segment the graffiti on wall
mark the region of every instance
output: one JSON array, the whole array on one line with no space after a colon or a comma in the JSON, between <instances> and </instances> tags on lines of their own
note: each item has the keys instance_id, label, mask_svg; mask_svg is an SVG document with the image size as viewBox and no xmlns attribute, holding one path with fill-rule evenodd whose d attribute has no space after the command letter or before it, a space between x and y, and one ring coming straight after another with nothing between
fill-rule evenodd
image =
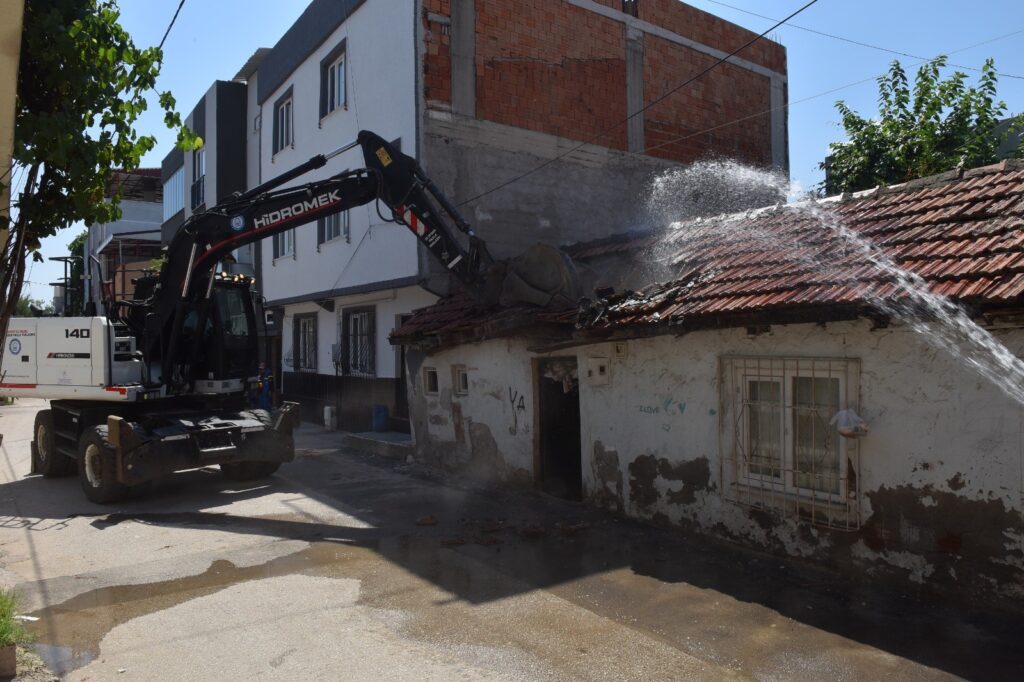
<instances>
[{"instance_id":1,"label":"graffiti on wall","mask_svg":"<svg viewBox=\"0 0 1024 682\"><path fill-rule=\"evenodd\" d=\"M513 423L509 428L509 434L514 435L518 434L519 425L518 420L520 412L525 412L526 408L525 403L525 397L511 386L508 389L509 402L512 409Z\"/></svg>"},{"instance_id":2,"label":"graffiti on wall","mask_svg":"<svg viewBox=\"0 0 1024 682\"><path fill-rule=\"evenodd\" d=\"M642 414L655 416L674 417L681 417L685 414L686 403L682 401L678 401L672 396L657 397L653 402L637 404L637 410ZM671 431L673 424L672 420L661 424L662 430L667 432Z\"/></svg>"}]
</instances>

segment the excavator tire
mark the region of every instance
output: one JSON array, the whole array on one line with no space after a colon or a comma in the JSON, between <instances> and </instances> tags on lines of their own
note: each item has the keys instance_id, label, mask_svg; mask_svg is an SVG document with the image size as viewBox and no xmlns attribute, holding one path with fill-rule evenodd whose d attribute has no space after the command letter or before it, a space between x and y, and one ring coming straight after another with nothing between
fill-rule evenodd
<instances>
[{"instance_id":1,"label":"excavator tire","mask_svg":"<svg viewBox=\"0 0 1024 682\"><path fill-rule=\"evenodd\" d=\"M129 493L129 487L117 481L116 464L116 452L109 442L107 425L90 427L82 435L79 441L79 478L86 497L92 502L98 504L110 504L121 500Z\"/></svg>"},{"instance_id":2,"label":"excavator tire","mask_svg":"<svg viewBox=\"0 0 1024 682\"><path fill-rule=\"evenodd\" d=\"M36 414L33 433L34 437L31 443L31 453L33 460L33 472L41 474L45 477L52 478L66 476L75 473L76 465L74 460L56 451L53 414L50 409L40 411Z\"/></svg>"},{"instance_id":3,"label":"excavator tire","mask_svg":"<svg viewBox=\"0 0 1024 682\"><path fill-rule=\"evenodd\" d=\"M269 461L242 461L240 462L226 462L219 465L223 475L227 480L240 482L257 480L268 477L277 471L281 463ZM265 410L254 409L247 412L269 429L271 425L271 415Z\"/></svg>"}]
</instances>

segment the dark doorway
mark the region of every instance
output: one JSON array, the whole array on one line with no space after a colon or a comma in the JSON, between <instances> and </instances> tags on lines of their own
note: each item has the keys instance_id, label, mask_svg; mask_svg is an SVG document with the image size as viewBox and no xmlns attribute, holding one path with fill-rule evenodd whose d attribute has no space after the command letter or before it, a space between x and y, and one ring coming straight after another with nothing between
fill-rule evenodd
<instances>
[{"instance_id":1,"label":"dark doorway","mask_svg":"<svg viewBox=\"0 0 1024 682\"><path fill-rule=\"evenodd\" d=\"M545 492L563 498L577 500L582 496L581 436L580 425L580 406L577 362L575 358L551 358L539 360L537 365L539 424L538 436L540 483Z\"/></svg>"},{"instance_id":2,"label":"dark doorway","mask_svg":"<svg viewBox=\"0 0 1024 682\"><path fill-rule=\"evenodd\" d=\"M405 345L398 345L396 349L396 356L397 378L395 389L395 400L394 417L407 423L409 418L408 405L408 381L406 369ZM396 320L395 329L400 328L407 320L411 318L411 314L402 314L396 316Z\"/></svg>"}]
</instances>

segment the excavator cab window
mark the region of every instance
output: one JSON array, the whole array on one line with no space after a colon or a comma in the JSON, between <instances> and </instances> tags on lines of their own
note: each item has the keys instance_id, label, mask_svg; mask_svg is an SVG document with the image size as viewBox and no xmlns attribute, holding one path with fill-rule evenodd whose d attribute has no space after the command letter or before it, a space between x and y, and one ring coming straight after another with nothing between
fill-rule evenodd
<instances>
[{"instance_id":1,"label":"excavator cab window","mask_svg":"<svg viewBox=\"0 0 1024 682\"><path fill-rule=\"evenodd\" d=\"M209 368L217 378L247 378L256 374L258 359L258 334L252 300L247 286L218 283L213 289L214 315L219 333L215 341L220 347L220 351L216 356L220 359L221 367Z\"/></svg>"}]
</instances>

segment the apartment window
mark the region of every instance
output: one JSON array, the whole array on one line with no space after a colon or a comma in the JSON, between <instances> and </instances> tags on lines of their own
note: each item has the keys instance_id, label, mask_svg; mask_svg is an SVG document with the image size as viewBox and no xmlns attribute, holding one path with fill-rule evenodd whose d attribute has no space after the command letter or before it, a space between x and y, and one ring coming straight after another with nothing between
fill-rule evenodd
<instances>
[{"instance_id":1,"label":"apartment window","mask_svg":"<svg viewBox=\"0 0 1024 682\"><path fill-rule=\"evenodd\" d=\"M194 151L192 155L192 173L193 181L191 187L191 207L193 210L205 203L205 147Z\"/></svg>"},{"instance_id":2,"label":"apartment window","mask_svg":"<svg viewBox=\"0 0 1024 682\"><path fill-rule=\"evenodd\" d=\"M310 371L315 372L317 368L317 315L314 313L306 315L296 315L294 319L294 350L293 355L294 367L295 371Z\"/></svg>"},{"instance_id":3,"label":"apartment window","mask_svg":"<svg viewBox=\"0 0 1024 682\"><path fill-rule=\"evenodd\" d=\"M272 239L273 251L273 259L289 256L294 256L295 250L295 230L287 230L287 231L273 235Z\"/></svg>"},{"instance_id":4,"label":"apartment window","mask_svg":"<svg viewBox=\"0 0 1024 682\"><path fill-rule=\"evenodd\" d=\"M321 62L320 71L320 115L321 119L337 109L344 109L347 105L347 88L346 41L342 40Z\"/></svg>"},{"instance_id":5,"label":"apartment window","mask_svg":"<svg viewBox=\"0 0 1024 682\"><path fill-rule=\"evenodd\" d=\"M276 154L283 149L294 146L293 111L293 105L292 88L291 87L274 103L273 153Z\"/></svg>"},{"instance_id":6,"label":"apartment window","mask_svg":"<svg viewBox=\"0 0 1024 682\"><path fill-rule=\"evenodd\" d=\"M630 15L634 17L638 17L638 6L639 0L623 0L623 12Z\"/></svg>"},{"instance_id":7,"label":"apartment window","mask_svg":"<svg viewBox=\"0 0 1024 682\"><path fill-rule=\"evenodd\" d=\"M357 375L373 376L375 372L375 310L371 308L357 308L343 311L341 335L343 350L343 369L346 374Z\"/></svg>"},{"instance_id":8,"label":"apartment window","mask_svg":"<svg viewBox=\"0 0 1024 682\"><path fill-rule=\"evenodd\" d=\"M453 381L454 391L456 395L465 396L469 394L469 379L466 367L461 365L455 365L453 368Z\"/></svg>"},{"instance_id":9,"label":"apartment window","mask_svg":"<svg viewBox=\"0 0 1024 682\"><path fill-rule=\"evenodd\" d=\"M342 212L327 216L318 220L318 246L324 243L337 239L344 238L345 242L350 242L349 211L342 211Z\"/></svg>"},{"instance_id":10,"label":"apartment window","mask_svg":"<svg viewBox=\"0 0 1024 682\"><path fill-rule=\"evenodd\" d=\"M837 527L856 527L859 523L857 487L858 458L856 441L841 437L832 419L840 410L857 409L859 362L851 359L754 357L750 358L724 358L722 364L723 415L729 415L727 437L732 447L723 449L731 463L727 494L739 501L796 514L803 518Z\"/></svg>"},{"instance_id":11,"label":"apartment window","mask_svg":"<svg viewBox=\"0 0 1024 682\"><path fill-rule=\"evenodd\" d=\"M428 367L424 369L424 389L426 394L431 395L435 395L439 393L438 374L437 369Z\"/></svg>"},{"instance_id":12,"label":"apartment window","mask_svg":"<svg viewBox=\"0 0 1024 682\"><path fill-rule=\"evenodd\" d=\"M165 222L184 209L184 166L174 172L163 185L163 220Z\"/></svg>"}]
</instances>

